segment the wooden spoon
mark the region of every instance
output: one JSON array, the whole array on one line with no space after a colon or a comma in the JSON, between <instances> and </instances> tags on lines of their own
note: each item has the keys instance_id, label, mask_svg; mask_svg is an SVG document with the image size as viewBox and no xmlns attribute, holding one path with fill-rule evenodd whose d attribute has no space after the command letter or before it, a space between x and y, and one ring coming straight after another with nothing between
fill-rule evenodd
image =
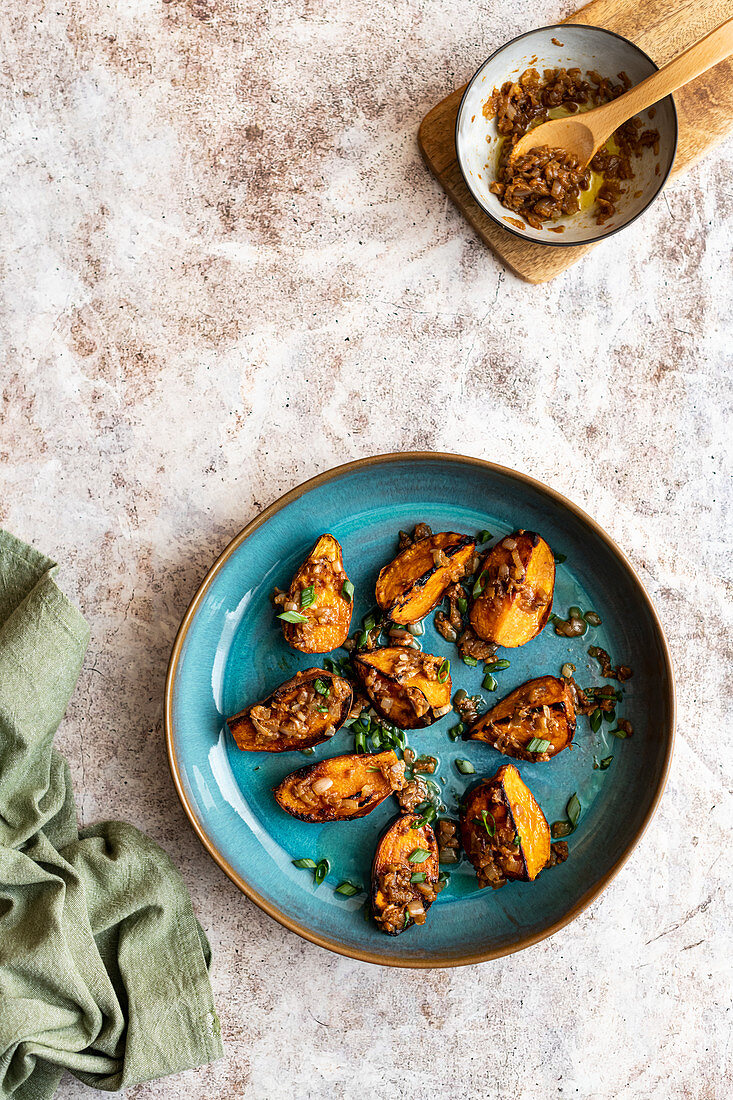
<instances>
[{"instance_id":1,"label":"wooden spoon","mask_svg":"<svg viewBox=\"0 0 733 1100\"><path fill-rule=\"evenodd\" d=\"M587 165L597 151L621 124L691 81L733 53L733 17L718 27L655 73L617 98L604 105L583 113L545 122L530 130L515 144L510 157L511 161L537 147L560 148L576 157L582 166Z\"/></svg>"}]
</instances>

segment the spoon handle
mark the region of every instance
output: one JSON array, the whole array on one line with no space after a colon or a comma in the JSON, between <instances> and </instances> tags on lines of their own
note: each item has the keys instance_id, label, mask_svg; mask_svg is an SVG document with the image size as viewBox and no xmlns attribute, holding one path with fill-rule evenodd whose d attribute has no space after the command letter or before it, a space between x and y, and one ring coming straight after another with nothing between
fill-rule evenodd
<instances>
[{"instance_id":1,"label":"spoon handle","mask_svg":"<svg viewBox=\"0 0 733 1100\"><path fill-rule=\"evenodd\" d=\"M733 53L733 17L722 24L655 73L607 105L604 112L609 122L615 117L618 121L613 123L611 131L623 122L685 85Z\"/></svg>"}]
</instances>

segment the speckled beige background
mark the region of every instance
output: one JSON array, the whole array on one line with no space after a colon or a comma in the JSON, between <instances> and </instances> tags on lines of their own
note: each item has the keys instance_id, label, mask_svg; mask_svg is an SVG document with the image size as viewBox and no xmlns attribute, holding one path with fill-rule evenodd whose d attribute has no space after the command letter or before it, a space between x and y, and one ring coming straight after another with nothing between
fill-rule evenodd
<instances>
[{"instance_id":1,"label":"speckled beige background","mask_svg":"<svg viewBox=\"0 0 733 1100\"><path fill-rule=\"evenodd\" d=\"M0 0L2 115L0 220L4 278L0 522L62 562L62 582L92 623L92 648L58 743L71 759L83 821L118 815L149 831L178 860L215 950L214 980L227 1056L213 1067L129 1091L138 1100L464 1097L515 1100L580 1097L596 1100L727 1100L733 1090L731 1035L731 714L723 707L730 684L730 441L732 146L723 147L665 195L645 217L555 283L533 289L504 272L453 210L421 164L415 138L420 117L507 37L570 13L571 3L546 0L273 0L70 0L66 3ZM595 516L632 556L664 619L679 672L679 734L672 776L658 816L622 874L577 922L524 954L465 970L390 972L330 955L280 928L240 895L199 846L175 797L164 753L160 714L166 662L178 622L208 565L242 525L287 488L341 461L376 452L424 448L459 451L505 463L551 483ZM89 1090L67 1077L59 1095L80 1100Z\"/></svg>"}]
</instances>

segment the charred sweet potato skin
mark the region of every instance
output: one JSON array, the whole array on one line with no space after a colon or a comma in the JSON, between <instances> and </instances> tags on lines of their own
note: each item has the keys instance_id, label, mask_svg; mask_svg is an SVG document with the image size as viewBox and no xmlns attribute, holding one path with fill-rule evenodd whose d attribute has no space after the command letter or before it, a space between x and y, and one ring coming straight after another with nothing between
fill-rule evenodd
<instances>
[{"instance_id":1,"label":"charred sweet potato skin","mask_svg":"<svg viewBox=\"0 0 733 1100\"><path fill-rule=\"evenodd\" d=\"M413 828L420 819L417 815L409 814L398 817L385 832L377 847L372 865L371 886L372 913L380 930L390 935L398 935L416 922L405 910L410 901L419 902L426 914L438 893L439 861L437 841L430 825L426 824ZM422 863L411 863L408 858L417 848L430 853ZM410 877L416 872L425 872L425 883L410 883Z\"/></svg>"},{"instance_id":2,"label":"charred sweet potato skin","mask_svg":"<svg viewBox=\"0 0 733 1100\"><path fill-rule=\"evenodd\" d=\"M465 795L460 814L461 837L465 853L476 868L480 886L498 888L511 880L533 881L550 859L550 832L548 824L537 802L513 765L503 765L491 779L482 781Z\"/></svg>"},{"instance_id":3,"label":"charred sweet potato skin","mask_svg":"<svg viewBox=\"0 0 733 1100\"><path fill-rule=\"evenodd\" d=\"M377 754L351 754L334 757L296 770L285 777L274 790L274 797L283 810L302 821L313 823L350 820L366 816L394 791L405 786L404 765L392 750ZM317 784L325 785L328 779L332 783L326 790L320 791Z\"/></svg>"},{"instance_id":4,"label":"charred sweet potato skin","mask_svg":"<svg viewBox=\"0 0 733 1100\"><path fill-rule=\"evenodd\" d=\"M500 541L486 554L479 575L484 586L470 608L470 623L477 635L485 641L508 648L514 648L524 645L538 635L548 620L551 610L555 579L555 565L552 550L536 532L518 531Z\"/></svg>"},{"instance_id":5,"label":"charred sweet potato skin","mask_svg":"<svg viewBox=\"0 0 733 1100\"><path fill-rule=\"evenodd\" d=\"M529 761L544 761L550 759L571 745L576 726L576 717L571 689L565 680L551 676L544 676L527 681L508 695L471 725L464 735L464 739L483 741L505 755ZM551 741L545 752L529 752L526 746L535 738Z\"/></svg>"},{"instance_id":6,"label":"charred sweet potato skin","mask_svg":"<svg viewBox=\"0 0 733 1100\"><path fill-rule=\"evenodd\" d=\"M440 601L449 585L464 575L475 552L476 543L473 538L453 532L442 532L420 539L398 554L396 558L381 570L376 585L376 603L394 623L405 625L415 623L425 617Z\"/></svg>"},{"instance_id":7,"label":"charred sweet potato skin","mask_svg":"<svg viewBox=\"0 0 733 1100\"><path fill-rule=\"evenodd\" d=\"M347 718L352 705L353 690L348 680L318 668L311 668L300 672L282 684L267 698L246 708L226 721L238 748L243 751L284 752L312 747L330 739ZM295 708L304 704L307 708L303 717L304 729L295 729L301 725ZM328 687L328 694L324 696L314 688L316 679ZM326 706L329 710L325 714L316 710L315 706ZM299 701L305 692L306 704ZM271 716L264 716L268 710Z\"/></svg>"},{"instance_id":8,"label":"charred sweet potato skin","mask_svg":"<svg viewBox=\"0 0 733 1100\"><path fill-rule=\"evenodd\" d=\"M357 654L351 659L355 672L375 709L386 721L403 729L425 728L442 716L441 712L451 704L451 677L446 671L443 682L439 678L443 658L406 647L394 646Z\"/></svg>"},{"instance_id":9,"label":"charred sweet potato skin","mask_svg":"<svg viewBox=\"0 0 733 1100\"><path fill-rule=\"evenodd\" d=\"M348 636L353 604L343 593L343 586L348 578L344 568L342 549L338 541L331 534L323 534L318 539L307 557L294 576L287 594L287 601L297 604L296 611L306 617L306 623L287 623L281 619L285 640L290 646L305 653L328 653L342 645ZM301 607L301 592L312 585L315 590L315 601L308 607Z\"/></svg>"}]
</instances>

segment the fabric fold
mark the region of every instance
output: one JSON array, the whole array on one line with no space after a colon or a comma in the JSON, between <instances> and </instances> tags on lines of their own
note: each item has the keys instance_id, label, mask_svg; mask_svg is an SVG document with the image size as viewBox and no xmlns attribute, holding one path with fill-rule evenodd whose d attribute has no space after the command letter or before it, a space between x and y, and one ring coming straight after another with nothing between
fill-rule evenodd
<instances>
[{"instance_id":1,"label":"fabric fold","mask_svg":"<svg viewBox=\"0 0 733 1100\"><path fill-rule=\"evenodd\" d=\"M53 746L53 739L78 679L89 636L85 620L55 585L54 562L0 530L0 1098L46 1100L52 1096L65 1069L95 1088L114 1090L214 1060L223 1053L209 977L210 948L195 918L183 880L164 850L132 826L114 821L78 830L68 764Z\"/></svg>"}]
</instances>

